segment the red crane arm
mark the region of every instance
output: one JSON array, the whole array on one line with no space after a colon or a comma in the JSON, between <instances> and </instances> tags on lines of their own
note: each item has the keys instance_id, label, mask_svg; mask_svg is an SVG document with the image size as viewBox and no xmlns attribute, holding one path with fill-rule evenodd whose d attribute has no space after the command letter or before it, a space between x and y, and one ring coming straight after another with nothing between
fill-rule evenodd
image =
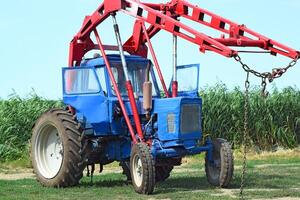
<instances>
[{"instance_id":1,"label":"red crane arm","mask_svg":"<svg viewBox=\"0 0 300 200\"><path fill-rule=\"evenodd\" d=\"M254 31L249 29L244 25L240 25L206 10L198 7L187 2L186 1L180 0L176 6L175 13L181 16L194 21L210 27L227 34L230 38L214 38L218 41L227 46L248 46L259 47L263 49L271 51L272 55L280 54L294 59L299 56L299 52L282 44L264 36Z\"/></svg>"},{"instance_id":2,"label":"red crane arm","mask_svg":"<svg viewBox=\"0 0 300 200\"><path fill-rule=\"evenodd\" d=\"M70 45L70 49L69 66L78 65L86 52L98 48L90 38L90 33L113 12L121 11L137 19L134 27L133 34L124 44L124 50L132 54L135 54L147 57L147 48L145 45L147 41L140 22L150 24L147 30L147 34L150 39L161 30L164 30L195 44L198 45L201 52L205 52L206 50L213 51L221 55L228 57L233 57L239 53L229 46L248 47L258 47L269 51L274 55L279 54L294 59L300 56L300 52L293 49L253 31L242 25L237 24L231 21L206 10L193 5L183 0L174 0L165 4L155 4L145 3L135 0L105 0L92 15L85 18L82 28L73 39ZM192 28L177 20L178 17L183 17L198 23L209 27L219 31L223 34L220 38L213 38ZM104 45L105 49L116 50L115 46Z\"/></svg>"}]
</instances>

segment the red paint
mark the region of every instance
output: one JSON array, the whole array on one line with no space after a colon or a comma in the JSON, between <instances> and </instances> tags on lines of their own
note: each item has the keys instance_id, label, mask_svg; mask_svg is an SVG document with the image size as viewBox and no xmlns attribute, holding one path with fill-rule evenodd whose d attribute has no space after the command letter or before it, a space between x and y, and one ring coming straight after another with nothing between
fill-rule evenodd
<instances>
[{"instance_id":1,"label":"red paint","mask_svg":"<svg viewBox=\"0 0 300 200\"><path fill-rule=\"evenodd\" d=\"M173 81L172 84L172 97L177 97L178 93L178 82L177 81Z\"/></svg>"},{"instance_id":2,"label":"red paint","mask_svg":"<svg viewBox=\"0 0 300 200\"><path fill-rule=\"evenodd\" d=\"M78 65L85 54L89 51L97 48L90 38L90 33L113 12L122 11L127 14L132 16L141 21L150 24L147 30L149 39L155 36L160 30L164 30L199 46L199 50L203 53L208 50L217 53L226 57L233 57L239 53L229 46L256 47L271 51L273 55L279 54L294 59L300 56L300 52L293 49L253 31L249 29L244 25L240 25L197 6L191 4L183 0L173 0L169 3L163 3L159 4L147 3L131 0L105 0L92 15L86 17L81 29L71 42L70 47L69 66ZM124 46L124 50L131 54L140 55L146 58L147 52L145 45L147 39L146 35L141 31L141 27L137 25L134 30L132 35L127 41ZM221 32L224 37L217 38L213 38L192 28L182 22L176 21L176 17L186 18ZM147 12L147 15L139 14Z\"/></svg>"},{"instance_id":3,"label":"red paint","mask_svg":"<svg viewBox=\"0 0 300 200\"><path fill-rule=\"evenodd\" d=\"M113 75L110 64L104 50L102 43L96 30L94 30L94 33L97 41L103 58L105 62L106 67L108 71L110 79L112 82L113 86L114 86L117 97L120 104L121 109L127 125L129 129L131 137L134 143L136 144L137 142L134 131L129 118L122 98L117 84Z\"/></svg>"},{"instance_id":4,"label":"red paint","mask_svg":"<svg viewBox=\"0 0 300 200\"><path fill-rule=\"evenodd\" d=\"M139 137L141 140L141 141L145 141L144 140L143 132L142 132L140 120L138 111L136 103L134 96L132 85L130 80L129 80L127 81L126 82L126 87L128 94L128 96L130 103L133 114L134 119L136 127L137 132Z\"/></svg>"},{"instance_id":5,"label":"red paint","mask_svg":"<svg viewBox=\"0 0 300 200\"><path fill-rule=\"evenodd\" d=\"M167 98L168 97L169 98L170 96L166 87L166 86L163 76L161 72L160 67L155 54L152 44L148 35L147 30L145 26L142 22L140 22L144 32L144 35L146 38L150 51L151 54L154 62L154 66L155 66L160 80L165 94Z\"/></svg>"}]
</instances>

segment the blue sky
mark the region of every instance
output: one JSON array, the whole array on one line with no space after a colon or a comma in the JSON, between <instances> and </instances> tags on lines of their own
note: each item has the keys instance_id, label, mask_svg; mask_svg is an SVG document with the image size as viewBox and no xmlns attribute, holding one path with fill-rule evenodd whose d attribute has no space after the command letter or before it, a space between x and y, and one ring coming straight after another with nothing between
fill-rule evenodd
<instances>
[{"instance_id":1,"label":"blue sky","mask_svg":"<svg viewBox=\"0 0 300 200\"><path fill-rule=\"evenodd\" d=\"M51 1L25 0L2 1L0 8L0 34L1 38L0 57L0 98L7 98L13 88L19 95L26 96L33 87L39 95L52 99L61 98L61 67L67 66L69 42L81 26L84 16L93 12L101 1L66 0L62 1L55 0ZM220 0L216 1L206 0L191 0L190 2L241 24L245 24L250 28L282 43L300 50L300 11L300 0L286 0L282 1L276 0L253 0L249 1L233 0ZM201 63L200 86L212 85L218 82L223 82L230 88L237 86L243 86L245 75L240 66L232 59L225 58L213 53L201 54L195 45L179 40L178 64ZM168 83L171 76L172 54L172 38L170 34L161 32L152 40L160 65ZM286 64L288 59L263 55L242 55L245 61L258 70L267 71ZM275 82L278 87L296 86L300 88L299 76L300 72L300 63L296 67ZM120 14L118 18L123 41L131 34L133 19ZM106 44L115 44L115 39L112 33L111 19L98 29L100 34ZM259 84L260 80L252 77L250 81L254 84ZM216 34L204 29L205 33ZM155 0L147 2L161 2Z\"/></svg>"}]
</instances>

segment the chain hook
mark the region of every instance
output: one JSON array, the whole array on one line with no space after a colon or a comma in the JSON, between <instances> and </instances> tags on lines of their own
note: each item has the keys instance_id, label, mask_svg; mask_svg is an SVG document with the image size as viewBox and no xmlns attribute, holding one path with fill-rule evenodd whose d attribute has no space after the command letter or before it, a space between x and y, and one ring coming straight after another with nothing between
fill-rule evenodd
<instances>
[{"instance_id":1,"label":"chain hook","mask_svg":"<svg viewBox=\"0 0 300 200\"><path fill-rule=\"evenodd\" d=\"M266 78L262 78L262 83L261 84L262 88L261 92L261 96L265 98L268 97L269 93L270 92L266 91L266 85L267 87Z\"/></svg>"},{"instance_id":2,"label":"chain hook","mask_svg":"<svg viewBox=\"0 0 300 200\"><path fill-rule=\"evenodd\" d=\"M249 79L250 73L248 70L246 73L245 87L245 89L249 89L250 85Z\"/></svg>"}]
</instances>

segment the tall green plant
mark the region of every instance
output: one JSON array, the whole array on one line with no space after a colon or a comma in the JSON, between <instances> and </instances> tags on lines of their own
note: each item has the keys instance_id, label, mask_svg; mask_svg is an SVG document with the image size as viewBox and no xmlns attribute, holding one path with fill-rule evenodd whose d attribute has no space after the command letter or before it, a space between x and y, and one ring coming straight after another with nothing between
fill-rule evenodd
<instances>
[{"instance_id":1,"label":"tall green plant","mask_svg":"<svg viewBox=\"0 0 300 200\"><path fill-rule=\"evenodd\" d=\"M279 92L275 87L274 90L267 98L263 98L260 94L260 88L253 88L250 92L249 134L251 139L252 144L262 149L270 149L275 146L281 146L291 148L299 145L300 133L300 91L294 88L290 87ZM233 142L233 144L239 146L242 141L244 117L244 94L239 88L229 91L225 85L219 84L215 86L206 88L200 93L203 99L203 131L216 137L223 137Z\"/></svg>"},{"instance_id":2,"label":"tall green plant","mask_svg":"<svg viewBox=\"0 0 300 200\"><path fill-rule=\"evenodd\" d=\"M38 96L34 92L28 96L30 97L24 99L15 94L11 95L11 97L7 100L0 100L0 160L12 160L20 157L26 150L26 146L31 135L31 129L34 124L35 120L44 112L49 109L55 107L61 107L62 105L60 101L55 101L47 100Z\"/></svg>"}]
</instances>

